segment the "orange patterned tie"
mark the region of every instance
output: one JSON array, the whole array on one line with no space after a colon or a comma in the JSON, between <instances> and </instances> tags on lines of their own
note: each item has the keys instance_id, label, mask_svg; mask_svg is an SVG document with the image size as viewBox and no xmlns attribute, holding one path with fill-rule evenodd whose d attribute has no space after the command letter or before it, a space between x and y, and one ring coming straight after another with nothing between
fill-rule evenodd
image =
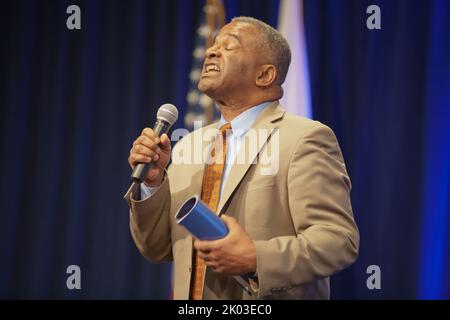
<instances>
[{"instance_id":1,"label":"orange patterned tie","mask_svg":"<svg viewBox=\"0 0 450 320\"><path fill-rule=\"evenodd\" d=\"M211 148L211 161L205 167L202 185L201 199L205 202L212 211L216 212L219 201L222 178L226 156L226 131L231 128L231 123L227 123L219 128L221 136L218 134ZM203 290L206 268L205 261L198 256L196 251L194 248L193 257L193 272L191 282L191 288L190 292L192 300L201 300L203 295Z\"/></svg>"}]
</instances>

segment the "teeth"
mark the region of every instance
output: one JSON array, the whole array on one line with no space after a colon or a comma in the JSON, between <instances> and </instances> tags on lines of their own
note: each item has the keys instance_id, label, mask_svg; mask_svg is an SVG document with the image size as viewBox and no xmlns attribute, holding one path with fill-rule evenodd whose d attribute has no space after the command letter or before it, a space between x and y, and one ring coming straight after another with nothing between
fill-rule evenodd
<instances>
[{"instance_id":1,"label":"teeth","mask_svg":"<svg viewBox=\"0 0 450 320\"><path fill-rule=\"evenodd\" d=\"M220 70L218 66L216 65L208 65L206 68L206 72L208 72L215 71L220 72Z\"/></svg>"}]
</instances>

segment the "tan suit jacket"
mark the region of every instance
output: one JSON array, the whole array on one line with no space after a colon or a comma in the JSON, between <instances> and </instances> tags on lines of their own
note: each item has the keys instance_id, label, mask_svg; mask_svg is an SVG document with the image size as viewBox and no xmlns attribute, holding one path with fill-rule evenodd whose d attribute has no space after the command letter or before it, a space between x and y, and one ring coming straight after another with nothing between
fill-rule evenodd
<instances>
[{"instance_id":1,"label":"tan suit jacket","mask_svg":"<svg viewBox=\"0 0 450 320\"><path fill-rule=\"evenodd\" d=\"M233 216L252 238L256 247L258 281L251 284L257 293L250 296L241 289L231 277L215 273L208 268L205 282L204 299L328 299L330 293L329 276L343 269L356 260L359 244L359 233L353 217L350 199L351 185L337 140L331 129L321 123L285 113L277 101L262 111L251 129L264 129L271 134L263 136L257 144L244 140L239 153L249 149L247 163L234 164L224 186L217 213ZM157 191L150 197L142 201L135 201L132 197L133 190L125 196L130 207L130 224L132 237L139 251L152 262L174 261L174 299L188 299L192 264L193 239L187 231L176 223L174 217L181 204L190 196L201 192L204 163L184 164L173 164L169 166L166 178ZM182 157L198 156L199 148L195 149L195 138L214 126L210 125L191 133L178 142L172 152L172 162ZM279 162L272 175L267 175L268 161L257 161L271 150L276 154L278 148ZM202 144L203 151L209 149L209 140Z\"/></svg>"}]
</instances>

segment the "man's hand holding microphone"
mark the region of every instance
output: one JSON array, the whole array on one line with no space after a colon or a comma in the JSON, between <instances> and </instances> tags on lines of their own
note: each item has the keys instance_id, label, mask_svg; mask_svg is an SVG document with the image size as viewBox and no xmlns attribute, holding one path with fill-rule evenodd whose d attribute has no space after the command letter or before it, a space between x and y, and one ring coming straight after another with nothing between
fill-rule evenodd
<instances>
[{"instance_id":1,"label":"man's hand holding microphone","mask_svg":"<svg viewBox=\"0 0 450 320\"><path fill-rule=\"evenodd\" d=\"M130 151L128 161L133 170L131 177L133 182L131 188L135 184L144 182L147 186L152 187L158 186L162 183L164 176L164 170L169 162L171 149L170 140L167 134L170 128L176 121L178 117L178 111L176 107L171 104L164 104L158 109L157 116L157 120L153 129L149 128L145 128L137 139L133 142L133 146Z\"/></svg>"},{"instance_id":2,"label":"man's hand holding microphone","mask_svg":"<svg viewBox=\"0 0 450 320\"><path fill-rule=\"evenodd\" d=\"M150 166L143 182L150 187L156 187L160 185L164 177L164 170L167 166L170 160L171 146L169 137L165 133L158 137L153 129L149 128L145 128L137 139L133 143L128 160L128 162L133 170L137 164L142 163L147 164L152 162L154 165Z\"/></svg>"}]
</instances>

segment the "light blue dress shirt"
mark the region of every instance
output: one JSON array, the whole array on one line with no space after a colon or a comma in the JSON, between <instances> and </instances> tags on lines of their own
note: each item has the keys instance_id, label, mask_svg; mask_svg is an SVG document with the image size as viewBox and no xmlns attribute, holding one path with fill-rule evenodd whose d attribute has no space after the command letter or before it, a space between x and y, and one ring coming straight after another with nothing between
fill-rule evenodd
<instances>
[{"instance_id":1,"label":"light blue dress shirt","mask_svg":"<svg viewBox=\"0 0 450 320\"><path fill-rule=\"evenodd\" d=\"M226 159L224 167L224 171L222 179L221 192L222 193L225 183L229 175L232 165L241 146L244 136L262 111L269 106L273 102L265 102L249 109L240 114L231 121L231 125L232 129L228 132L227 138ZM140 186L141 195L141 199L145 199L152 195L159 187L148 187L142 182ZM218 124L218 129L227 122L222 116Z\"/></svg>"}]
</instances>

